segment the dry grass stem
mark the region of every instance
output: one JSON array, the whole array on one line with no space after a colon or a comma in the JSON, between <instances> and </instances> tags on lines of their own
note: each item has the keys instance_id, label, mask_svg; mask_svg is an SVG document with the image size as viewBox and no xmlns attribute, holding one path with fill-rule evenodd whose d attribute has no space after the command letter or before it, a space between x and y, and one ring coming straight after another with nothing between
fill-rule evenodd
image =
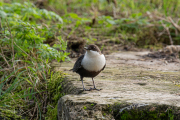
<instances>
[{"instance_id":1,"label":"dry grass stem","mask_svg":"<svg viewBox=\"0 0 180 120\"><path fill-rule=\"evenodd\" d=\"M180 26L173 21L171 17L168 17L168 19L176 29L180 32Z\"/></svg>"},{"instance_id":2,"label":"dry grass stem","mask_svg":"<svg viewBox=\"0 0 180 120\"><path fill-rule=\"evenodd\" d=\"M2 47L0 46L1 47L1 51L0 55L2 56L9 68L11 67L8 62L4 55Z\"/></svg>"},{"instance_id":3,"label":"dry grass stem","mask_svg":"<svg viewBox=\"0 0 180 120\"><path fill-rule=\"evenodd\" d=\"M14 40L12 36L11 31L9 24L7 20L7 19L6 17L6 21L8 28L9 33L10 32L11 43L12 53L12 60L14 71L15 73L15 66L14 63L15 65L14 58L15 58L14 55L14 43L13 45L14 41Z\"/></svg>"},{"instance_id":4,"label":"dry grass stem","mask_svg":"<svg viewBox=\"0 0 180 120\"><path fill-rule=\"evenodd\" d=\"M164 27L168 34L171 46L172 44L173 46L173 41L171 35L169 31L169 28L167 27L162 23L163 28Z\"/></svg>"}]
</instances>

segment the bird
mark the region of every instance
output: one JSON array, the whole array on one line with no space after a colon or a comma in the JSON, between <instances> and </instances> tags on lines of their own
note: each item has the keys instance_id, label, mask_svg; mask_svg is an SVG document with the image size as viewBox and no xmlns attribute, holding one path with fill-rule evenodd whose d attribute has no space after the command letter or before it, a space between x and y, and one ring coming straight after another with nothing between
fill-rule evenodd
<instances>
[{"instance_id":1,"label":"bird","mask_svg":"<svg viewBox=\"0 0 180 120\"><path fill-rule=\"evenodd\" d=\"M82 82L84 92L85 91L96 90L100 90L102 89L97 89L94 82L94 77L95 77L102 71L103 71L106 66L106 60L104 55L103 55L98 47L99 46L93 45L88 45L88 47L84 47L85 51L86 50L85 54L81 55L77 60L74 65L73 69L70 69L74 71L72 72L75 72L80 75L80 78ZM85 88L83 83L83 79L84 77L88 77L92 78L92 83L93 81L94 88L86 89Z\"/></svg>"}]
</instances>

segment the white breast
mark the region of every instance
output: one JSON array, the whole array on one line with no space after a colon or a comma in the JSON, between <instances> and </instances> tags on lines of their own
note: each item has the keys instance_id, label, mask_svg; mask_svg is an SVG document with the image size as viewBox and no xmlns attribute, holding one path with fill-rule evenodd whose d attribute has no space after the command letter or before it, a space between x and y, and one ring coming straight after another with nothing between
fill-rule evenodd
<instances>
[{"instance_id":1,"label":"white breast","mask_svg":"<svg viewBox=\"0 0 180 120\"><path fill-rule=\"evenodd\" d=\"M91 51L88 51L86 52L84 57L81 63L81 64L86 70L91 71L100 71L104 66L106 62L105 58L103 54L99 54L98 52L90 50Z\"/></svg>"}]
</instances>

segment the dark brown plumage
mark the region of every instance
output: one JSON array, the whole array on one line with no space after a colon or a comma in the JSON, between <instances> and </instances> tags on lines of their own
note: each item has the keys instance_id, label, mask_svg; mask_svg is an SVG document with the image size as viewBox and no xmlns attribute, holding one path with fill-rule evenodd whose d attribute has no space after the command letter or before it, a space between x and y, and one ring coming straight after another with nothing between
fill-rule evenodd
<instances>
[{"instance_id":1,"label":"dark brown plumage","mask_svg":"<svg viewBox=\"0 0 180 120\"><path fill-rule=\"evenodd\" d=\"M87 89L90 90L99 90L101 89L96 89L93 78L99 74L103 69L104 71L104 69L106 65L105 63L103 67L102 65L102 68L97 71L90 70L84 69L86 68L82 64L83 58L84 60L85 55L86 55L87 57L89 52L89 55L90 54L95 54L91 51L95 51L96 54L96 52L100 55L97 55L97 60L99 56L103 57L104 56L96 45L90 45L86 48L85 48L88 52L88 53L87 52L85 53L87 54L83 55L80 56L75 63L73 68L72 70L80 75L81 81L82 79L83 90L88 90L84 88L83 79L85 77L91 77L93 82L94 88ZM94 64L95 65L96 65L96 63L95 63L91 66L92 68ZM89 63L87 62L86 62L87 64ZM102 62L104 62L103 60ZM95 68L96 66L94 66ZM91 62L92 64L92 61Z\"/></svg>"}]
</instances>

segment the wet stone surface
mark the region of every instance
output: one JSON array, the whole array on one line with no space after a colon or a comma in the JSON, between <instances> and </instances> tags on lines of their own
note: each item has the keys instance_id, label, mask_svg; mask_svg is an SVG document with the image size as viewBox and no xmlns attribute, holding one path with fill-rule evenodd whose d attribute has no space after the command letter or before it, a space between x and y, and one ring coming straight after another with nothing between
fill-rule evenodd
<instances>
[{"instance_id":1,"label":"wet stone surface","mask_svg":"<svg viewBox=\"0 0 180 120\"><path fill-rule=\"evenodd\" d=\"M173 107L180 108L180 64L178 61L169 63L162 59L158 59L144 58L141 56L148 54L148 52L118 52L106 56L107 64L105 70L96 77L94 79L97 88L102 89L101 91L91 90L93 91L82 91L82 84L79 75L70 71L69 71L73 66L76 59L72 59L72 61L63 63L53 63L52 65L56 71L60 70L67 73L67 80L72 85L67 87L72 88L70 87L77 88L67 94L60 99L58 105L58 109L59 119L67 120L70 119L117 119L114 114L115 113L110 106L112 106L117 103L121 104L118 109L122 110L128 106L134 104L142 105L151 106L151 104L153 109L154 106L168 105L166 106ZM84 82L85 88L90 89L88 88L93 87L93 84L91 78L84 78ZM118 112L116 116L120 116Z\"/></svg>"}]
</instances>

